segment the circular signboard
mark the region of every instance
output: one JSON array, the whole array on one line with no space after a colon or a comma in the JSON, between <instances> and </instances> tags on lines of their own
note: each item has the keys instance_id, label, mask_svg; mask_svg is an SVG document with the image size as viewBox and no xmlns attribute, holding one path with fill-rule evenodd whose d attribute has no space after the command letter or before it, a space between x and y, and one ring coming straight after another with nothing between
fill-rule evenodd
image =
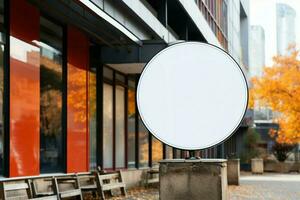
<instances>
[{"instance_id":1,"label":"circular signboard","mask_svg":"<svg viewBox=\"0 0 300 200\"><path fill-rule=\"evenodd\" d=\"M204 149L215 145L223 141L231 135L239 126L246 112L248 100L248 89L245 77L241 69L231 56L221 49L209 44L197 42L185 42L170 46L157 54L150 61L145 67L142 73L138 84L137 93L137 105L142 120L148 130L157 138L166 144L177 148L189 150Z\"/></svg>"}]
</instances>

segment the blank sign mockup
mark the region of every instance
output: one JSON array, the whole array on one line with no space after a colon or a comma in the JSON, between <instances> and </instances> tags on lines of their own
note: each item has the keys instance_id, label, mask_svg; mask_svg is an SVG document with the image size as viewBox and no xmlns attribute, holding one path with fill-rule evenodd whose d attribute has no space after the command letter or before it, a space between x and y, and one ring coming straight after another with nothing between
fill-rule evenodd
<instances>
[{"instance_id":1,"label":"blank sign mockup","mask_svg":"<svg viewBox=\"0 0 300 200\"><path fill-rule=\"evenodd\" d=\"M240 125L247 109L248 97L248 89L246 79L239 65L226 52L219 48L205 43L195 42L185 42L172 45L163 50L153 57L145 67L139 80L137 91L137 105L142 120L147 129L157 138L166 144L181 149L191 150L204 149L215 145L223 141L231 135Z\"/></svg>"}]
</instances>

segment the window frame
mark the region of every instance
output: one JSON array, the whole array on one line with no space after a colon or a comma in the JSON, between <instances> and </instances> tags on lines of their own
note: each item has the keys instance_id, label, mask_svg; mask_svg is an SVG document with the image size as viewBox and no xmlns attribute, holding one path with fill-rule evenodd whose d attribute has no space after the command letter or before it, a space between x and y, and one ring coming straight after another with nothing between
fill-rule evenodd
<instances>
[{"instance_id":1,"label":"window frame","mask_svg":"<svg viewBox=\"0 0 300 200\"><path fill-rule=\"evenodd\" d=\"M107 84L112 86L113 100L112 104L113 106L113 122L112 120L113 126L113 131L112 135L113 145L113 153L112 157L113 163L112 168L104 168L108 170L127 169L128 164L127 162L128 158L127 149L127 137L128 133L127 126L127 92L128 88L127 83L127 79L126 74L124 74L106 65L102 65L104 66L101 66L102 70L102 84L101 82L102 88L102 92L101 90L102 96L101 101L100 103L98 99L97 101L97 105L101 104L103 108L103 84ZM116 166L116 86L120 86L124 88L124 124L124 149L125 153L124 154L124 167L118 168ZM99 146L101 153L100 155L97 155L97 157L101 156L102 158L100 161L99 165L103 168L104 160L102 159L105 159L104 153L104 149L103 145ZM113 75L112 79L110 79L104 76L103 72L105 67L106 68L110 70L112 70ZM123 76L124 78L124 82L120 81L116 79L116 75ZM103 144L103 126L102 124L101 131L101 141ZM102 123L103 125L103 109L102 109L101 116L102 116L102 120L101 121L97 120L97 123ZM97 144L99 142L98 138L97 140Z\"/></svg>"},{"instance_id":2,"label":"window frame","mask_svg":"<svg viewBox=\"0 0 300 200\"><path fill-rule=\"evenodd\" d=\"M10 117L10 98L9 94L10 86L10 47L9 49L10 43L10 22L9 24L10 19L9 14L10 16L10 1L8 1L4 0L3 5L3 30L4 40L2 44L2 42L0 43L4 46L3 63L3 114L2 112L3 118L3 134L2 138L3 144L3 158L2 163L0 163L2 166L2 171L0 175L1 176L6 176L8 177L10 172L9 169L10 147L10 133L9 135L10 127L9 121Z\"/></svg>"}]
</instances>

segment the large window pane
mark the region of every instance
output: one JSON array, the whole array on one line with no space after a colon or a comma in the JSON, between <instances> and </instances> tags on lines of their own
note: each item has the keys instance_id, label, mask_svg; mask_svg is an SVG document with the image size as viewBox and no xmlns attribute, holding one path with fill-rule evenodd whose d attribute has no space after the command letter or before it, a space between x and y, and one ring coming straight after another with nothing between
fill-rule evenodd
<instances>
[{"instance_id":1,"label":"large window pane","mask_svg":"<svg viewBox=\"0 0 300 200\"><path fill-rule=\"evenodd\" d=\"M148 132L146 128L142 122L140 116L139 119L139 167L148 167L149 165L149 139Z\"/></svg>"},{"instance_id":2,"label":"large window pane","mask_svg":"<svg viewBox=\"0 0 300 200\"><path fill-rule=\"evenodd\" d=\"M173 157L177 159L181 158L181 150L177 149L174 149L174 156Z\"/></svg>"},{"instance_id":3,"label":"large window pane","mask_svg":"<svg viewBox=\"0 0 300 200\"><path fill-rule=\"evenodd\" d=\"M159 163L163 158L163 146L161 142L159 140L152 136L152 166L157 166Z\"/></svg>"},{"instance_id":4,"label":"large window pane","mask_svg":"<svg viewBox=\"0 0 300 200\"><path fill-rule=\"evenodd\" d=\"M4 34L2 33L1 33L3 30L3 21L4 23L3 16L3 5L4 1L2 0L0 0L0 170L0 174L3 174L3 159L4 161L3 152L4 145L3 143L4 139L3 122L3 92L4 86L3 82L4 76L3 69L4 71L4 65L3 61L4 55L4 51L3 38Z\"/></svg>"},{"instance_id":5,"label":"large window pane","mask_svg":"<svg viewBox=\"0 0 300 200\"><path fill-rule=\"evenodd\" d=\"M40 141L39 139L40 133L40 54L39 39L40 41L40 15L38 9L24 0L10 0L10 35L10 66L9 83L10 81L9 96L10 105L9 108L9 125L10 131L9 136L10 144L10 148L9 161L10 162L9 171L10 176L23 176L40 173Z\"/></svg>"},{"instance_id":6,"label":"large window pane","mask_svg":"<svg viewBox=\"0 0 300 200\"><path fill-rule=\"evenodd\" d=\"M173 148L167 145L166 146L166 159L172 159L173 157Z\"/></svg>"},{"instance_id":7,"label":"large window pane","mask_svg":"<svg viewBox=\"0 0 300 200\"><path fill-rule=\"evenodd\" d=\"M4 62L3 64L4 45L1 44L0 47L0 174L3 174L3 165L4 155L4 137L3 120L3 88L4 90L3 83L4 74L3 72L4 68L3 70Z\"/></svg>"},{"instance_id":8,"label":"large window pane","mask_svg":"<svg viewBox=\"0 0 300 200\"><path fill-rule=\"evenodd\" d=\"M103 159L104 157L103 163L103 167L106 168L113 168L113 88L112 86L108 84L104 84L103 87Z\"/></svg>"},{"instance_id":9,"label":"large window pane","mask_svg":"<svg viewBox=\"0 0 300 200\"><path fill-rule=\"evenodd\" d=\"M125 88L120 86L116 86L116 114L115 112L116 120L116 128L115 126L116 134L116 168L124 168L125 166Z\"/></svg>"},{"instance_id":10,"label":"large window pane","mask_svg":"<svg viewBox=\"0 0 300 200\"><path fill-rule=\"evenodd\" d=\"M97 165L97 142L96 123L96 67L91 66L89 73L89 127L90 147L90 169L96 169Z\"/></svg>"},{"instance_id":11,"label":"large window pane","mask_svg":"<svg viewBox=\"0 0 300 200\"><path fill-rule=\"evenodd\" d=\"M41 172L57 172L63 170L63 150L62 125L61 121L62 113L62 32L62 28L41 17L40 24L40 97L40 135L41 133L40 142L40 156Z\"/></svg>"},{"instance_id":12,"label":"large window pane","mask_svg":"<svg viewBox=\"0 0 300 200\"><path fill-rule=\"evenodd\" d=\"M128 92L128 167L135 167L135 155L136 151L135 150L136 145L135 138L136 140L135 133L135 113L136 115L135 106L135 89L130 87L129 87ZM132 82L134 83L132 84L134 87L135 83L133 81L128 81L129 85Z\"/></svg>"}]
</instances>

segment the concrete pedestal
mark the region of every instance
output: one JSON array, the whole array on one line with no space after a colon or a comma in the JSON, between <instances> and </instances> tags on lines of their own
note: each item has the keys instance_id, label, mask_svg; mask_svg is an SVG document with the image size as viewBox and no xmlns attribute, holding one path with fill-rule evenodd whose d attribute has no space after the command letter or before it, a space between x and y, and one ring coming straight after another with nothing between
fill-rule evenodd
<instances>
[{"instance_id":1,"label":"concrete pedestal","mask_svg":"<svg viewBox=\"0 0 300 200\"><path fill-rule=\"evenodd\" d=\"M182 200L186 199L191 200L227 200L227 165L225 159L203 159L195 160L175 159L170 160L164 160L160 162L160 200Z\"/></svg>"},{"instance_id":2,"label":"concrete pedestal","mask_svg":"<svg viewBox=\"0 0 300 200\"><path fill-rule=\"evenodd\" d=\"M240 169L240 160L238 159L228 159L227 164L227 173L228 185L239 185Z\"/></svg>"},{"instance_id":3,"label":"concrete pedestal","mask_svg":"<svg viewBox=\"0 0 300 200\"><path fill-rule=\"evenodd\" d=\"M251 159L251 170L253 174L263 174L264 170L264 166L263 159L259 158L253 158L255 159Z\"/></svg>"}]
</instances>

